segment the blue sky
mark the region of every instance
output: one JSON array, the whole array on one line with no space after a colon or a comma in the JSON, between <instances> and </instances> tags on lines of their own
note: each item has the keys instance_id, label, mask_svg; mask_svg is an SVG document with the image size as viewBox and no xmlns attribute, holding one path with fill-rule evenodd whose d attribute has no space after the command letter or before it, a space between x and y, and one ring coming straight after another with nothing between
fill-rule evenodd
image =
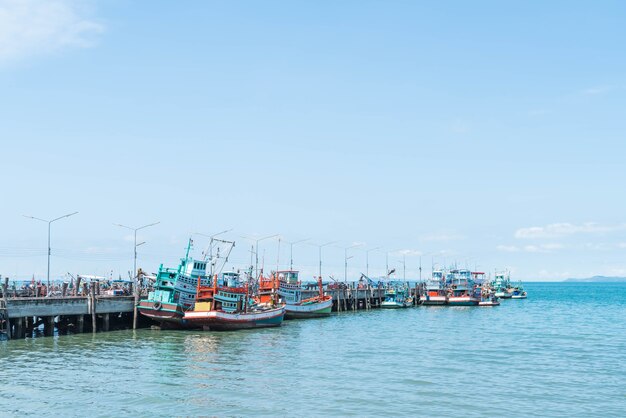
<instances>
[{"instance_id":1,"label":"blue sky","mask_svg":"<svg viewBox=\"0 0 626 418\"><path fill-rule=\"evenodd\" d=\"M338 242L324 249L324 273L343 278L343 246L363 243L351 251L350 276L365 270L365 248L382 247L370 253L370 274L383 274L387 251L391 265L400 269L401 254L406 254L407 276L417 277L420 253L426 271L432 262L465 265L488 271L509 267L515 279L548 280L595 275L626 275L626 230L625 207L626 58L622 50L626 33L626 4L618 1L582 2L495 2L329 1L307 2L200 1L174 2L0 0L0 131L3 203L0 207L0 275L14 277L46 276L46 226L22 215L49 219L77 210L80 214L53 224L52 276L71 273L125 275L132 267L132 244L128 233L113 223L137 226L157 221L161 223L140 233L139 266L154 272L160 263L176 264L192 231L209 234L234 227L226 236L238 242L230 264L244 268L249 257L247 237L281 234L280 267L288 261L287 241L309 238L311 243ZM300 244L294 249L296 266L309 278L317 271L317 248ZM261 246L268 268L276 266L278 242L270 239ZM207 242L196 236L197 254Z\"/></svg>"}]
</instances>

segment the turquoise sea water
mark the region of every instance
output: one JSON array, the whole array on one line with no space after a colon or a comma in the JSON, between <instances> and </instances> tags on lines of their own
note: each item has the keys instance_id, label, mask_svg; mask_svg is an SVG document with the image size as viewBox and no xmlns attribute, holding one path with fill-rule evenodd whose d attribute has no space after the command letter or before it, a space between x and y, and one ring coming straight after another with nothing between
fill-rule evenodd
<instances>
[{"instance_id":1,"label":"turquoise sea water","mask_svg":"<svg viewBox=\"0 0 626 418\"><path fill-rule=\"evenodd\" d=\"M0 343L0 416L46 415L59 416L519 416L626 416L626 283L601 284L526 283L530 299L505 301L497 308L422 307L399 310L378 310L341 313L326 319L287 321L282 328L222 333L141 330L30 339Z\"/></svg>"}]
</instances>

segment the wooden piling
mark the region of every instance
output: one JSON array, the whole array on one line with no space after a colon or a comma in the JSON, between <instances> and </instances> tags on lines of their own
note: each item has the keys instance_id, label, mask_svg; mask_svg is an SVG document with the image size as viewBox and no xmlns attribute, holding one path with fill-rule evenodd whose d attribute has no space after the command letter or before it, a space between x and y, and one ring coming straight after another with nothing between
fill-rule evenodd
<instances>
[{"instance_id":1,"label":"wooden piling","mask_svg":"<svg viewBox=\"0 0 626 418\"><path fill-rule=\"evenodd\" d=\"M80 314L82 315L77 315L76 320L76 324L75 331L77 333L83 333L84 331L84 315Z\"/></svg>"},{"instance_id":2,"label":"wooden piling","mask_svg":"<svg viewBox=\"0 0 626 418\"><path fill-rule=\"evenodd\" d=\"M5 315L5 321L6 327L5 327L8 339L11 339L12 335L11 328L11 324L9 318L8 312L7 297L8 282L8 278L4 278L4 282L1 284L2 290L2 304L4 307L3 311Z\"/></svg>"},{"instance_id":3,"label":"wooden piling","mask_svg":"<svg viewBox=\"0 0 626 418\"><path fill-rule=\"evenodd\" d=\"M15 323L15 334L14 338L19 339L23 339L24 337L23 318L19 318L18 317Z\"/></svg>"},{"instance_id":4,"label":"wooden piling","mask_svg":"<svg viewBox=\"0 0 626 418\"><path fill-rule=\"evenodd\" d=\"M44 335L47 336L53 336L54 334L54 316L49 316L44 318Z\"/></svg>"},{"instance_id":5,"label":"wooden piling","mask_svg":"<svg viewBox=\"0 0 626 418\"><path fill-rule=\"evenodd\" d=\"M94 281L91 285L90 306L92 321L92 332L95 333L97 332L96 309L96 284Z\"/></svg>"},{"instance_id":6,"label":"wooden piling","mask_svg":"<svg viewBox=\"0 0 626 418\"><path fill-rule=\"evenodd\" d=\"M105 313L104 315L103 313L103 322L102 327L104 332L108 332L109 331L110 319L110 315L109 313Z\"/></svg>"},{"instance_id":7,"label":"wooden piling","mask_svg":"<svg viewBox=\"0 0 626 418\"><path fill-rule=\"evenodd\" d=\"M133 316L133 330L137 329L138 321L138 312L139 296L137 291L135 291L134 299Z\"/></svg>"}]
</instances>

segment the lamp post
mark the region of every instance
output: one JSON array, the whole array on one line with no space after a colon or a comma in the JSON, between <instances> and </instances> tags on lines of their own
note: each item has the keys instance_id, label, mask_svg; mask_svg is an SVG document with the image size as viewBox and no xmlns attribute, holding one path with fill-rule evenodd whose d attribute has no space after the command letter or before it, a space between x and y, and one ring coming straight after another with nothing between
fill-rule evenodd
<instances>
[{"instance_id":1,"label":"lamp post","mask_svg":"<svg viewBox=\"0 0 626 418\"><path fill-rule=\"evenodd\" d=\"M137 247L140 245L144 244L146 242L143 242L139 244L137 244L137 231L138 231L145 228L156 225L160 223L160 222L161 221L149 224L136 228L134 228L120 224L114 224L114 225L128 229L134 232L134 261L133 276L133 280L136 280L137 270L136 266L137 262Z\"/></svg>"},{"instance_id":2,"label":"lamp post","mask_svg":"<svg viewBox=\"0 0 626 418\"><path fill-rule=\"evenodd\" d=\"M369 254L372 250L373 251L380 249L380 247L376 247L371 249L366 250L366 275L368 279L369 277Z\"/></svg>"},{"instance_id":3,"label":"lamp post","mask_svg":"<svg viewBox=\"0 0 626 418\"><path fill-rule=\"evenodd\" d=\"M318 247L319 253L319 276L321 279L322 275L322 248L329 245L336 243L338 241L332 241L324 244L318 245L320 244L310 244Z\"/></svg>"},{"instance_id":4,"label":"lamp post","mask_svg":"<svg viewBox=\"0 0 626 418\"><path fill-rule=\"evenodd\" d=\"M278 234L273 234L275 235L266 236L258 239L244 236L241 237L250 240L254 240L255 242L254 254L255 258L255 263L256 277L258 278L259 273L258 270L258 245L261 241L277 237L280 235Z\"/></svg>"},{"instance_id":5,"label":"lamp post","mask_svg":"<svg viewBox=\"0 0 626 418\"><path fill-rule=\"evenodd\" d=\"M51 220L46 220L38 218L31 216L23 215L27 218L36 220L44 222L48 224L48 243L47 266L47 284L48 294L49 296L50 282L50 267L51 245L51 224L56 221L65 218L72 216L79 212L74 212Z\"/></svg>"},{"instance_id":6,"label":"lamp post","mask_svg":"<svg viewBox=\"0 0 626 418\"><path fill-rule=\"evenodd\" d=\"M285 241L290 244L290 271L293 271L293 246L297 244L302 243L311 239L309 238L305 239L303 239L296 241L293 242Z\"/></svg>"},{"instance_id":7,"label":"lamp post","mask_svg":"<svg viewBox=\"0 0 626 418\"><path fill-rule=\"evenodd\" d=\"M346 247L344 247L344 282L347 282L347 274L348 260L354 257L352 256L348 257L348 250L362 245L363 244L356 244Z\"/></svg>"}]
</instances>

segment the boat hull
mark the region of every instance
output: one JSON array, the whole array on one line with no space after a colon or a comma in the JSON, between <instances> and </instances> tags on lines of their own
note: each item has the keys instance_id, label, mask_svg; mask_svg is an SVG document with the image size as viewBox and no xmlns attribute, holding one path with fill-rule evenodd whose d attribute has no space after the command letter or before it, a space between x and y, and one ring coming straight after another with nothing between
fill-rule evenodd
<instances>
[{"instance_id":1,"label":"boat hull","mask_svg":"<svg viewBox=\"0 0 626 418\"><path fill-rule=\"evenodd\" d=\"M185 320L202 327L204 330L219 331L223 331L249 329L281 326L285 312L284 306L280 308L260 312L242 313L229 313L221 311L194 311L185 313Z\"/></svg>"},{"instance_id":2,"label":"boat hull","mask_svg":"<svg viewBox=\"0 0 626 418\"><path fill-rule=\"evenodd\" d=\"M333 301L329 297L329 299L321 302L301 305L297 304L289 304L285 305L285 319L297 319L316 318L329 316L331 314Z\"/></svg>"},{"instance_id":3,"label":"boat hull","mask_svg":"<svg viewBox=\"0 0 626 418\"><path fill-rule=\"evenodd\" d=\"M500 304L500 302L496 301L482 301L480 302L479 302L478 306L485 307L492 307L499 306Z\"/></svg>"},{"instance_id":4,"label":"boat hull","mask_svg":"<svg viewBox=\"0 0 626 418\"><path fill-rule=\"evenodd\" d=\"M380 305L382 309L397 309L406 308L410 306L410 304L409 303L395 302L391 302L383 301Z\"/></svg>"},{"instance_id":5,"label":"boat hull","mask_svg":"<svg viewBox=\"0 0 626 418\"><path fill-rule=\"evenodd\" d=\"M465 296L457 297L452 296L448 298L448 305L451 306L474 306L478 305L480 301L474 298L467 296Z\"/></svg>"},{"instance_id":6,"label":"boat hull","mask_svg":"<svg viewBox=\"0 0 626 418\"><path fill-rule=\"evenodd\" d=\"M140 313L158 323L163 329L188 329L197 328L198 326L184 319L185 314L181 306L176 304L164 303L156 303L152 301L144 300L139 303L137 308Z\"/></svg>"},{"instance_id":7,"label":"boat hull","mask_svg":"<svg viewBox=\"0 0 626 418\"><path fill-rule=\"evenodd\" d=\"M421 304L427 306L439 306L446 305L447 303L447 297L445 296L432 296L426 295L421 300Z\"/></svg>"},{"instance_id":8,"label":"boat hull","mask_svg":"<svg viewBox=\"0 0 626 418\"><path fill-rule=\"evenodd\" d=\"M525 295L514 295L510 298L515 299L525 299L528 297Z\"/></svg>"}]
</instances>

